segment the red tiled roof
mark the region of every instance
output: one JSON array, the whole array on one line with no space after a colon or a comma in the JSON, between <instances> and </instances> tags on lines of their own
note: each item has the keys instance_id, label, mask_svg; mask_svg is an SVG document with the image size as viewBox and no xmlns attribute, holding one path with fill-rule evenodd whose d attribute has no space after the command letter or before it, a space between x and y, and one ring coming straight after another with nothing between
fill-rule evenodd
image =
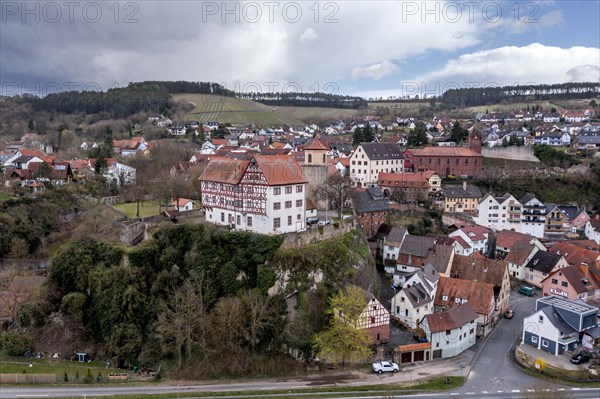
<instances>
[{"instance_id":1,"label":"red tiled roof","mask_svg":"<svg viewBox=\"0 0 600 399\"><path fill-rule=\"evenodd\" d=\"M472 150L467 148L449 147L426 147L421 149L413 149L409 150L413 155L417 157L422 156L433 156L456 157L458 156L463 157L482 157L482 155Z\"/></svg>"},{"instance_id":2,"label":"red tiled roof","mask_svg":"<svg viewBox=\"0 0 600 399\"><path fill-rule=\"evenodd\" d=\"M281 155L273 156L259 155L255 155L254 158L262 171L269 185L280 185L299 184L308 183L303 173L300 165L293 157Z\"/></svg>"},{"instance_id":3,"label":"red tiled roof","mask_svg":"<svg viewBox=\"0 0 600 399\"><path fill-rule=\"evenodd\" d=\"M596 260L600 259L600 252L583 248L575 245L568 242L556 242L548 251L564 256L568 263L572 265L578 265L582 263L595 264Z\"/></svg>"},{"instance_id":4,"label":"red tiled roof","mask_svg":"<svg viewBox=\"0 0 600 399\"><path fill-rule=\"evenodd\" d=\"M520 233L513 231L507 230L503 230L496 233L496 245L500 247L508 248L512 248L517 242L521 242L528 243L534 238L526 234Z\"/></svg>"},{"instance_id":5,"label":"red tiled roof","mask_svg":"<svg viewBox=\"0 0 600 399\"><path fill-rule=\"evenodd\" d=\"M429 189L430 186L427 179L422 173L382 173L384 172L378 174L378 185L384 187L399 187L414 188Z\"/></svg>"},{"instance_id":6,"label":"red tiled roof","mask_svg":"<svg viewBox=\"0 0 600 399\"><path fill-rule=\"evenodd\" d=\"M307 150L322 150L329 151L330 149L329 144L323 140L318 136L304 149Z\"/></svg>"},{"instance_id":7,"label":"red tiled roof","mask_svg":"<svg viewBox=\"0 0 600 399\"><path fill-rule=\"evenodd\" d=\"M343 165L343 166L348 167L350 166L350 158L347 158L343 157L341 158L337 158L337 161Z\"/></svg>"},{"instance_id":8,"label":"red tiled roof","mask_svg":"<svg viewBox=\"0 0 600 399\"><path fill-rule=\"evenodd\" d=\"M457 305L454 298L466 299L477 313L482 314L488 314L490 310L490 306L494 297L494 286L488 283L459 279L451 278L440 276L434 302L435 305L441 307L453 307ZM446 301L442 300L444 296L448 297Z\"/></svg>"},{"instance_id":9,"label":"red tiled roof","mask_svg":"<svg viewBox=\"0 0 600 399\"><path fill-rule=\"evenodd\" d=\"M477 315L474 310L471 304L467 302L467 303L456 306L447 311L430 314L426 315L427 324L431 332L435 333L455 329L460 327L477 319Z\"/></svg>"},{"instance_id":10,"label":"red tiled roof","mask_svg":"<svg viewBox=\"0 0 600 399\"><path fill-rule=\"evenodd\" d=\"M239 183L245 171L249 164L249 161L243 161L235 159L223 158L219 157L219 159L214 159L210 160L200 178L201 181L220 182L218 183L234 184L234 185Z\"/></svg>"},{"instance_id":11,"label":"red tiled roof","mask_svg":"<svg viewBox=\"0 0 600 399\"><path fill-rule=\"evenodd\" d=\"M402 345L398 346L399 353L400 352L409 352L421 350L427 350L431 348L431 344L430 342L426 342L424 343L418 343L414 344Z\"/></svg>"}]
</instances>

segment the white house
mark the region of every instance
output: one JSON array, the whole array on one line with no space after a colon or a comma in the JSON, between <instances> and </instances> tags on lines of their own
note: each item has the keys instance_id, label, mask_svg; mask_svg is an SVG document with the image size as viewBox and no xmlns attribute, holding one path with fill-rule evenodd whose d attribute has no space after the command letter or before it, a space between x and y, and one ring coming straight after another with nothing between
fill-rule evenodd
<instances>
[{"instance_id":1,"label":"white house","mask_svg":"<svg viewBox=\"0 0 600 399\"><path fill-rule=\"evenodd\" d=\"M405 228L394 226L390 231L386 238L383 253L383 259L397 260L399 256L400 249L405 238L408 234L408 232Z\"/></svg>"},{"instance_id":2,"label":"white house","mask_svg":"<svg viewBox=\"0 0 600 399\"><path fill-rule=\"evenodd\" d=\"M455 241L453 244L454 249L458 255L468 256L474 253L481 252L486 252L488 249L488 239L490 231L486 227L474 225L475 226L465 226L449 234Z\"/></svg>"},{"instance_id":3,"label":"white house","mask_svg":"<svg viewBox=\"0 0 600 399\"><path fill-rule=\"evenodd\" d=\"M172 206L177 210L181 212L184 211L189 211L193 210L193 201L189 199L183 198L181 198L175 201L172 201Z\"/></svg>"},{"instance_id":4,"label":"white house","mask_svg":"<svg viewBox=\"0 0 600 399\"><path fill-rule=\"evenodd\" d=\"M433 303L439 277L438 272L431 266L426 266L423 271L418 271L408 278L402 287L392 299L391 309L392 315L407 325L411 328L417 328L419 323L427 315L433 313L434 306Z\"/></svg>"},{"instance_id":5,"label":"white house","mask_svg":"<svg viewBox=\"0 0 600 399\"><path fill-rule=\"evenodd\" d=\"M398 145L391 143L383 143L371 142L369 143L361 143L352 154L350 158L350 177L355 185L359 187L369 187L377 184L379 172L396 173L402 173L404 169L404 162L403 151Z\"/></svg>"},{"instance_id":6,"label":"white house","mask_svg":"<svg viewBox=\"0 0 600 399\"><path fill-rule=\"evenodd\" d=\"M510 276L519 280L525 280L525 266L530 262L533 257L540 249L534 245L526 242L516 242L510 252L506 255L505 260L508 264L508 268Z\"/></svg>"},{"instance_id":7,"label":"white house","mask_svg":"<svg viewBox=\"0 0 600 399\"><path fill-rule=\"evenodd\" d=\"M536 252L523 269L525 274L523 280L530 285L542 288L542 281L552 273L561 268L567 267L570 265L563 256L546 251L541 250Z\"/></svg>"},{"instance_id":8,"label":"white house","mask_svg":"<svg viewBox=\"0 0 600 399\"><path fill-rule=\"evenodd\" d=\"M536 311L523 319L523 326L522 343L531 345L539 349L555 355L560 355L568 351L573 351L579 344L580 333L598 326L598 308L587 304L580 300L574 301L554 295L540 298L536 302Z\"/></svg>"},{"instance_id":9,"label":"white house","mask_svg":"<svg viewBox=\"0 0 600 399\"><path fill-rule=\"evenodd\" d=\"M600 219L591 219L586 222L585 229L585 236L591 240L593 240L597 243L600 244Z\"/></svg>"},{"instance_id":10,"label":"white house","mask_svg":"<svg viewBox=\"0 0 600 399\"><path fill-rule=\"evenodd\" d=\"M266 234L278 234L305 230L306 198L307 181L300 166L292 156L275 156L255 155L249 162L235 159L222 159L210 161L206 167L200 178L202 193L202 204L206 211L206 220L214 224L229 226L234 229Z\"/></svg>"},{"instance_id":11,"label":"white house","mask_svg":"<svg viewBox=\"0 0 600 399\"><path fill-rule=\"evenodd\" d=\"M478 315L473 309L470 303L464 303L445 311L427 315L421 323L420 326L424 331L431 345L431 359L447 358L455 356L461 353L475 344L476 340L477 322Z\"/></svg>"},{"instance_id":12,"label":"white house","mask_svg":"<svg viewBox=\"0 0 600 399\"><path fill-rule=\"evenodd\" d=\"M522 205L521 221L520 226L520 232L526 234L539 238L543 238L546 219L545 212L545 205L534 196L531 194L527 194L518 200Z\"/></svg>"},{"instance_id":13,"label":"white house","mask_svg":"<svg viewBox=\"0 0 600 399\"><path fill-rule=\"evenodd\" d=\"M136 177L136 168L116 161L113 159L108 160L108 167L106 172L105 177L116 181L120 185L125 185L134 184Z\"/></svg>"},{"instance_id":14,"label":"white house","mask_svg":"<svg viewBox=\"0 0 600 399\"><path fill-rule=\"evenodd\" d=\"M520 231L521 213L522 205L512 194L507 193L500 197L495 197L490 194L486 194L479 202L477 207L478 215L474 219L476 224L487 227L494 231L515 229L515 231Z\"/></svg>"}]
</instances>

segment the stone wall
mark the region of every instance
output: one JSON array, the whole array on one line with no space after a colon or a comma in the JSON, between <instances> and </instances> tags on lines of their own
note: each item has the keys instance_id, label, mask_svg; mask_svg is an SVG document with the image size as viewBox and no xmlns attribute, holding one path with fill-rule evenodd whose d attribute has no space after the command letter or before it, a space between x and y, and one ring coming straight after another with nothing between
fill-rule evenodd
<instances>
[{"instance_id":1,"label":"stone wall","mask_svg":"<svg viewBox=\"0 0 600 399\"><path fill-rule=\"evenodd\" d=\"M311 225L307 230L299 232L286 234L281 248L286 248L298 246L302 246L341 236L356 228L356 223L352 220L346 220L338 224L333 223L325 226L321 226Z\"/></svg>"},{"instance_id":2,"label":"stone wall","mask_svg":"<svg viewBox=\"0 0 600 399\"><path fill-rule=\"evenodd\" d=\"M534 156L533 146L523 146L519 147L515 146L511 146L509 147L504 147L482 148L482 155L487 158L496 158L514 160L523 161L540 162L538 158Z\"/></svg>"}]
</instances>

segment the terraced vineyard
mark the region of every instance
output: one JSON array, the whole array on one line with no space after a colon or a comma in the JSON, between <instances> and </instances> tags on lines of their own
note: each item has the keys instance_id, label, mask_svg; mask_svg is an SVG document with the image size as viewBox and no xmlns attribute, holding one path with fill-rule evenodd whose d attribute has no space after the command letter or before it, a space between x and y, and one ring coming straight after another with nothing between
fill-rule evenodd
<instances>
[{"instance_id":1,"label":"terraced vineyard","mask_svg":"<svg viewBox=\"0 0 600 399\"><path fill-rule=\"evenodd\" d=\"M189 103L194 104L194 109L184 116L190 120L198 120L203 123L207 121L217 121L220 123L230 123L235 125L254 124L261 127L265 127L281 125L304 125L304 122L278 110L277 107L270 107L251 100L242 99L217 95L195 94L174 94L173 97L176 102Z\"/></svg>"}]
</instances>

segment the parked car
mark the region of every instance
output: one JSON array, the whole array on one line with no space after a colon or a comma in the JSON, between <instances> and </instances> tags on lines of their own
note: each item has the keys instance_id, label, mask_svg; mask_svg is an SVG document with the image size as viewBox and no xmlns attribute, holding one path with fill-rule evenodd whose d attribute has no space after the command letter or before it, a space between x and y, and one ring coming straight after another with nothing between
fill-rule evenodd
<instances>
[{"instance_id":1,"label":"parked car","mask_svg":"<svg viewBox=\"0 0 600 399\"><path fill-rule=\"evenodd\" d=\"M318 223L319 222L319 218L317 217L309 217L306 219L306 223L309 225L313 225Z\"/></svg>"},{"instance_id":2,"label":"parked car","mask_svg":"<svg viewBox=\"0 0 600 399\"><path fill-rule=\"evenodd\" d=\"M524 286L519 288L518 292L524 295L528 296L532 297L531 296L535 295L535 288L526 286Z\"/></svg>"},{"instance_id":3,"label":"parked car","mask_svg":"<svg viewBox=\"0 0 600 399\"><path fill-rule=\"evenodd\" d=\"M507 309L504 313L504 317L507 319L512 319L514 315L514 310L511 309Z\"/></svg>"},{"instance_id":4,"label":"parked car","mask_svg":"<svg viewBox=\"0 0 600 399\"><path fill-rule=\"evenodd\" d=\"M331 221L327 219L325 220L319 220L318 223L319 226L323 226L331 224Z\"/></svg>"},{"instance_id":5,"label":"parked car","mask_svg":"<svg viewBox=\"0 0 600 399\"><path fill-rule=\"evenodd\" d=\"M380 374L384 372L391 372L395 373L399 371L399 367L398 364L392 362L386 361L379 361L381 362L376 362L372 364L373 371Z\"/></svg>"},{"instance_id":6,"label":"parked car","mask_svg":"<svg viewBox=\"0 0 600 399\"><path fill-rule=\"evenodd\" d=\"M590 360L590 356L582 353L579 353L570 358L570 362L577 365L588 362Z\"/></svg>"},{"instance_id":7,"label":"parked car","mask_svg":"<svg viewBox=\"0 0 600 399\"><path fill-rule=\"evenodd\" d=\"M417 334L413 334L413 339L418 342L420 343L424 343L427 342L427 337L425 336L420 336Z\"/></svg>"}]
</instances>

